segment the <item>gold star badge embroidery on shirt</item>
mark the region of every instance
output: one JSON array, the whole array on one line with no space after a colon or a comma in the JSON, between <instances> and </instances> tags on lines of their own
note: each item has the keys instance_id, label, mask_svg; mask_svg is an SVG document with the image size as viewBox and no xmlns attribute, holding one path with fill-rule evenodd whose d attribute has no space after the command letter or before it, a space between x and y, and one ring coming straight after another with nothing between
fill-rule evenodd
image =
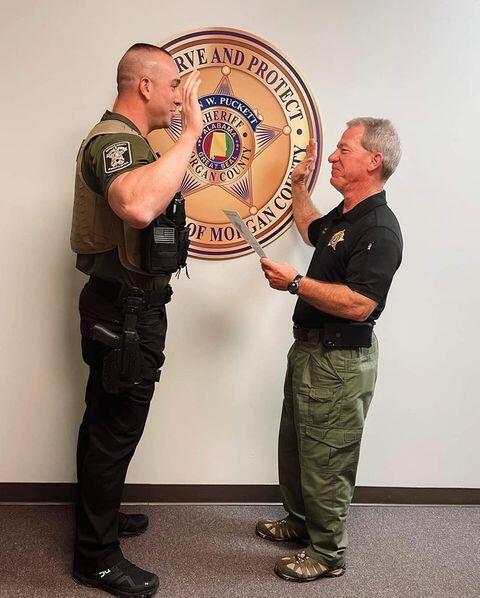
<instances>
[{"instance_id":1,"label":"gold star badge embroidery on shirt","mask_svg":"<svg viewBox=\"0 0 480 598\"><path fill-rule=\"evenodd\" d=\"M335 250L338 243L342 241L344 241L344 237L345 229L341 231L339 231L333 235L328 244L328 246L330 246Z\"/></svg>"}]
</instances>

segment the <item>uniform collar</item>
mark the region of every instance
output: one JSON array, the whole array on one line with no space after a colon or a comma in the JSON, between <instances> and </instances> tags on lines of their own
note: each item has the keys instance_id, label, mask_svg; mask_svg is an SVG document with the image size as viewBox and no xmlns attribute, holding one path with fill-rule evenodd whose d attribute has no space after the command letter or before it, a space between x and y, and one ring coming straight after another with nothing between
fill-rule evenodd
<instances>
[{"instance_id":1,"label":"uniform collar","mask_svg":"<svg viewBox=\"0 0 480 598\"><path fill-rule=\"evenodd\" d=\"M336 207L337 216L350 222L354 222L358 220L368 212L382 205L386 205L386 194L384 189L382 191L365 199L360 202L353 208L347 212L343 213L344 202L343 201Z\"/></svg>"},{"instance_id":2,"label":"uniform collar","mask_svg":"<svg viewBox=\"0 0 480 598\"><path fill-rule=\"evenodd\" d=\"M141 135L141 132L135 123L123 115L118 113L111 112L110 110L106 110L106 111L102 117L101 121L110 120L118 120L122 122L130 127L136 131Z\"/></svg>"}]
</instances>

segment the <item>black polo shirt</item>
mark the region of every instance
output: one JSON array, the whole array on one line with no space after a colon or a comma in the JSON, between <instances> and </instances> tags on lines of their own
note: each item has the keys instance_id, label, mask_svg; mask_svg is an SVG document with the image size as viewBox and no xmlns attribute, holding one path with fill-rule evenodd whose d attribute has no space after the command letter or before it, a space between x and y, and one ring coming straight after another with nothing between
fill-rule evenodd
<instances>
[{"instance_id":1,"label":"black polo shirt","mask_svg":"<svg viewBox=\"0 0 480 598\"><path fill-rule=\"evenodd\" d=\"M353 290L377 302L378 306L369 317L368 321L372 322L378 318L385 306L386 299L393 277L401 262L403 243L400 227L395 215L387 205L385 190L362 201L346 213L343 213L343 202L326 215L312 222L308 230L308 237L315 249L306 277L329 283L345 284ZM336 317L321 311L299 298L296 305L293 316L293 322L301 327L318 328L326 321L349 321L343 318Z\"/></svg>"}]
</instances>

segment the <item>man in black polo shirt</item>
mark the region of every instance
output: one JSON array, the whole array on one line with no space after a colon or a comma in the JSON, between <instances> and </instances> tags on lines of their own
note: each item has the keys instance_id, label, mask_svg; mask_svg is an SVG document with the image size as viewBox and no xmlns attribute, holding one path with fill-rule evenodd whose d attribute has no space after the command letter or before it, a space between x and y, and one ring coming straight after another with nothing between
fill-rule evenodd
<instances>
[{"instance_id":1,"label":"man in black polo shirt","mask_svg":"<svg viewBox=\"0 0 480 598\"><path fill-rule=\"evenodd\" d=\"M328 157L332 167L330 183L343 195L343 201L323 218L314 207L306 189L306 183L316 161L316 143L312 140L308 145L305 158L292 174L293 208L296 225L304 241L316 247L306 276L301 276L289 265L262 258L262 268L272 288L297 294L298 298L293 317L295 341L289 353L279 437L279 480L287 517L279 521L262 520L257 523L256 533L266 539L278 541L297 541L306 545L305 551L276 560L275 571L282 578L292 581L310 581L323 577L338 577L344 573L347 538L345 523L354 488L363 428L376 381L378 346L372 327L383 310L392 279L401 262L403 245L399 223L386 202L384 183L396 169L401 155L399 137L388 119L358 118L348 122L335 151Z\"/></svg>"}]
</instances>

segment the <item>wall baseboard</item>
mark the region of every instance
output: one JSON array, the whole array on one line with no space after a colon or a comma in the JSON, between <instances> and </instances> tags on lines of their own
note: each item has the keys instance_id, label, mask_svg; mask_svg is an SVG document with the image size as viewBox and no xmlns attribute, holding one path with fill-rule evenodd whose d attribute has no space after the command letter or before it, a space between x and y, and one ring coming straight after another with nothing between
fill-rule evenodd
<instances>
[{"instance_id":1,"label":"wall baseboard","mask_svg":"<svg viewBox=\"0 0 480 598\"><path fill-rule=\"evenodd\" d=\"M147 484L126 484L122 502L151 503L281 503L279 487L275 485L219 485ZM480 488L414 488L392 487L360 487L355 488L353 503L380 504L416 504L469 505L480 505ZM16 503L75 502L76 492L76 485L72 483L0 483L0 502Z\"/></svg>"}]
</instances>

